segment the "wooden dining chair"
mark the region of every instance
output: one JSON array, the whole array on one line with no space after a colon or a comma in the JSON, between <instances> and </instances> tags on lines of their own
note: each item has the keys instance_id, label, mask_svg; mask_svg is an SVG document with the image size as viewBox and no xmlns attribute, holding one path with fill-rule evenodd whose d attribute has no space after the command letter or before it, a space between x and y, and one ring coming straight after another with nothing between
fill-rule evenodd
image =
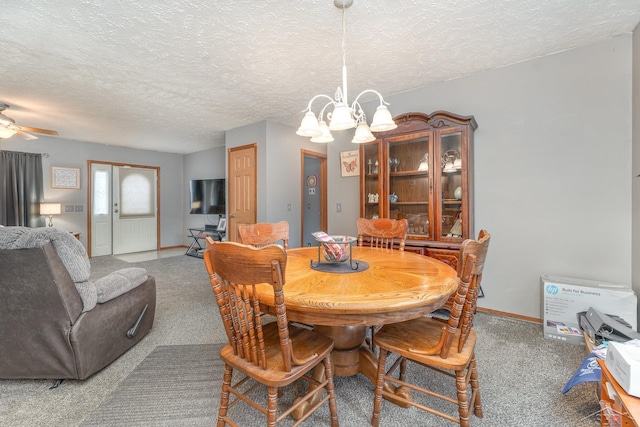
<instances>
[{"instance_id":1,"label":"wooden dining chair","mask_svg":"<svg viewBox=\"0 0 640 427\"><path fill-rule=\"evenodd\" d=\"M397 244L399 250L404 250L408 227L408 223L407 219L403 219L399 220L384 218L369 219L365 218L357 218L358 242L358 246L393 248L394 244Z\"/></svg>"},{"instance_id":2,"label":"wooden dining chair","mask_svg":"<svg viewBox=\"0 0 640 427\"><path fill-rule=\"evenodd\" d=\"M275 426L298 407L309 405L310 398L319 390L325 389L326 395L293 425L297 425L328 401L330 412L331 426L338 427L337 408L333 380L331 356L333 342L330 338L305 328L299 328L288 323L284 301L284 290L287 255L281 245L270 245L263 248L258 248L233 242L216 242L207 237L207 249L203 254L204 261L229 342L220 350L220 356L225 365L217 426L236 425L228 416L228 410L240 401L244 401L265 415L269 427ZM287 410L278 411L278 399L282 392L281 388L301 379L309 383L306 395L299 399ZM257 286L271 286L277 314L275 321L263 324L262 315L256 293ZM267 387L267 407L263 406L250 398L250 392L261 384ZM326 374L321 381L308 375L317 365L322 365ZM235 372L243 373L243 377L232 383ZM254 384L247 389L249 380L254 380ZM230 403L230 393L234 396Z\"/></svg>"},{"instance_id":3,"label":"wooden dining chair","mask_svg":"<svg viewBox=\"0 0 640 427\"><path fill-rule=\"evenodd\" d=\"M369 219L365 218L357 218L358 242L358 246L365 246L377 248L393 248L394 242L396 242L399 250L404 251L405 244L408 227L408 219L403 219L399 220L384 218ZM376 330L380 326L370 326L370 338L367 338L369 347L372 352L375 352L375 346L373 342L373 336Z\"/></svg>"},{"instance_id":4,"label":"wooden dining chair","mask_svg":"<svg viewBox=\"0 0 640 427\"><path fill-rule=\"evenodd\" d=\"M238 230L240 237L242 243L258 247L262 247L271 244L281 242L285 249L288 249L289 231L289 225L287 221L282 221L275 223L266 223L244 224L238 225Z\"/></svg>"},{"instance_id":5,"label":"wooden dining chair","mask_svg":"<svg viewBox=\"0 0 640 427\"><path fill-rule=\"evenodd\" d=\"M376 427L379 425L383 396L393 397L402 404L410 405L457 423L463 427L470 427L470 408L478 419L483 417L475 354L476 335L472 328L476 310L477 292L491 236L485 232L479 241L468 239L463 242L461 252L459 282L447 323L426 316L400 323L385 325L374 335L374 344L379 347L378 367L374 401L374 407L371 424ZM456 396L452 397L417 385L408 383L406 379L407 365L408 360L418 367L426 367L455 380ZM427 397L417 402L394 395L383 388L384 381L406 387ZM428 399L438 399L457 405L457 415L428 406ZM399 356L387 371L386 362L390 352ZM398 379L391 376L399 368Z\"/></svg>"},{"instance_id":6,"label":"wooden dining chair","mask_svg":"<svg viewBox=\"0 0 640 427\"><path fill-rule=\"evenodd\" d=\"M477 299L481 291L482 274L482 270L488 250L490 235L486 230L482 229L478 234L477 240L469 239L465 240L461 246L459 251L457 269L458 277L461 277L462 271L462 261L466 254L473 253L476 257L479 268L479 272L474 277L476 289L475 298ZM438 312L440 316L444 315L444 320L446 320L451 309L454 301L455 294L453 294Z\"/></svg>"}]
</instances>

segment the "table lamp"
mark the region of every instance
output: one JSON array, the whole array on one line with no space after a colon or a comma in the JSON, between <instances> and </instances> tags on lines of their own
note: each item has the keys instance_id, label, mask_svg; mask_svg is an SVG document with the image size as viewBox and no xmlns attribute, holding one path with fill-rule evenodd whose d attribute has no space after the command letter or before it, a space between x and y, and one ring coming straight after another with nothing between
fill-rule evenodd
<instances>
[{"instance_id":1,"label":"table lamp","mask_svg":"<svg viewBox=\"0 0 640 427\"><path fill-rule=\"evenodd\" d=\"M52 216L61 214L61 203L40 203L40 215L48 215L49 220L48 227L52 227L53 225L52 220Z\"/></svg>"}]
</instances>

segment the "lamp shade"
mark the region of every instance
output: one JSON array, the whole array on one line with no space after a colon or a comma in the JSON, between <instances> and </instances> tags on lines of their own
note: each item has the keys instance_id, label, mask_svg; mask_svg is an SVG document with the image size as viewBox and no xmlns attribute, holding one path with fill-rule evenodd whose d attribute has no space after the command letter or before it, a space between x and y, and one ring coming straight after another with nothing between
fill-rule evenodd
<instances>
[{"instance_id":1,"label":"lamp shade","mask_svg":"<svg viewBox=\"0 0 640 427\"><path fill-rule=\"evenodd\" d=\"M300 126L296 133L298 135L308 137L312 137L321 135L321 130L320 130L318 121L313 112L308 111L303 118Z\"/></svg>"},{"instance_id":2,"label":"lamp shade","mask_svg":"<svg viewBox=\"0 0 640 427\"><path fill-rule=\"evenodd\" d=\"M0 139L4 139L12 137L16 132L15 130L11 129L0 124Z\"/></svg>"},{"instance_id":3,"label":"lamp shade","mask_svg":"<svg viewBox=\"0 0 640 427\"><path fill-rule=\"evenodd\" d=\"M376 110L370 127L371 131L376 132L386 131L391 130L397 128L397 126L393 120L391 114L388 110L385 105L379 105Z\"/></svg>"},{"instance_id":4,"label":"lamp shade","mask_svg":"<svg viewBox=\"0 0 640 427\"><path fill-rule=\"evenodd\" d=\"M61 214L61 204L59 203L41 203L40 206L40 214L43 215L57 215Z\"/></svg>"},{"instance_id":5,"label":"lamp shade","mask_svg":"<svg viewBox=\"0 0 640 427\"><path fill-rule=\"evenodd\" d=\"M319 121L319 127L321 134L317 136L312 137L309 141L316 143L328 143L334 141L333 137L328 126L324 120Z\"/></svg>"},{"instance_id":6,"label":"lamp shade","mask_svg":"<svg viewBox=\"0 0 640 427\"><path fill-rule=\"evenodd\" d=\"M356 127L356 123L353 117L351 108L349 108L345 103L339 102L341 103L336 103L333 111L329 125L329 129L333 131L338 130L343 130L352 128Z\"/></svg>"},{"instance_id":7,"label":"lamp shade","mask_svg":"<svg viewBox=\"0 0 640 427\"><path fill-rule=\"evenodd\" d=\"M371 132L368 125L364 122L360 122L357 127L353 138L351 142L354 143L365 143L373 141L376 139L374 135Z\"/></svg>"}]
</instances>

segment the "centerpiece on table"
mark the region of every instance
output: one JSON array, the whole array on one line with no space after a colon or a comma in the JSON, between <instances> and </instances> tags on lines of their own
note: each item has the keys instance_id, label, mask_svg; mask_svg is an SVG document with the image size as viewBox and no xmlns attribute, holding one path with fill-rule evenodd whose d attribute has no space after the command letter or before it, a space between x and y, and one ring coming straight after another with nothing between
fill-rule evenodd
<instances>
[{"instance_id":1,"label":"centerpiece on table","mask_svg":"<svg viewBox=\"0 0 640 427\"><path fill-rule=\"evenodd\" d=\"M323 264L333 264L338 265L349 261L349 265L352 270L358 270L358 262L352 259L352 244L357 241L357 237L343 236L333 236L321 231L312 233L318 244L318 257L317 261L311 260L311 267L316 268Z\"/></svg>"}]
</instances>

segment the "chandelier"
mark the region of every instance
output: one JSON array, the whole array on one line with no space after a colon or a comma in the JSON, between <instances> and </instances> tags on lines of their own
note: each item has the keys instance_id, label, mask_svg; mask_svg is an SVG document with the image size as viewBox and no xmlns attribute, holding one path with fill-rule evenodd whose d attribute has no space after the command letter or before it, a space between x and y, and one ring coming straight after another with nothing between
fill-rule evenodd
<instances>
[{"instance_id":1,"label":"chandelier","mask_svg":"<svg viewBox=\"0 0 640 427\"><path fill-rule=\"evenodd\" d=\"M333 100L329 95L320 94L315 96L309 101L308 107L302 112L306 112L296 133L301 136L311 137L311 142L322 143L328 143L334 140L331 131L342 130L356 128L352 143L363 143L370 142L376 139L372 132L378 132L391 130L397 127L391 115L381 94L374 90L368 89L360 93L350 106L348 102L347 91L346 44L345 38L346 28L346 9L352 5L353 0L334 0L334 5L342 10L342 87L338 87ZM365 114L358 101L364 93L373 93L378 96L380 104L377 108L370 127L367 123ZM311 109L313 101L320 98L325 98L329 100L321 110L317 117ZM326 112L326 116L329 121L328 126L324 119L326 109L332 106L332 110Z\"/></svg>"}]
</instances>

